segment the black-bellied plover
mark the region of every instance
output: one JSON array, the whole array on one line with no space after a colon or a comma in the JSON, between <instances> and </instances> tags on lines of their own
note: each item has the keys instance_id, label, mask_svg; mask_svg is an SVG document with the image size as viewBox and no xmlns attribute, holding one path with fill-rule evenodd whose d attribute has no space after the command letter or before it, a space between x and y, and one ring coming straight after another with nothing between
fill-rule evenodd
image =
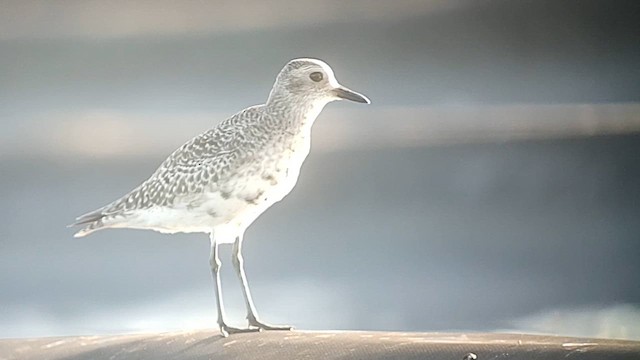
<instances>
[{"instance_id":1,"label":"black-bellied plover","mask_svg":"<svg viewBox=\"0 0 640 360\"><path fill-rule=\"evenodd\" d=\"M192 232L209 233L211 244L210 265L215 284L219 328L224 337L230 333L263 330L290 330L291 326L277 326L265 324L258 317L246 279L241 251L244 232L258 216L275 203L283 199L295 187L302 164L310 151L311 127L326 104L335 100L345 99L361 103L370 103L368 98L339 84L332 70L325 62L315 59L302 58L289 61L278 75L266 103L244 109L211 129L193 138L171 154L148 180L123 197L97 210L78 217L73 225L86 226L74 235L80 237L105 228L130 228L155 230L163 233ZM219 244L233 244L233 265L242 284L249 326L245 329L233 328L226 323L221 290Z\"/></svg>"}]
</instances>

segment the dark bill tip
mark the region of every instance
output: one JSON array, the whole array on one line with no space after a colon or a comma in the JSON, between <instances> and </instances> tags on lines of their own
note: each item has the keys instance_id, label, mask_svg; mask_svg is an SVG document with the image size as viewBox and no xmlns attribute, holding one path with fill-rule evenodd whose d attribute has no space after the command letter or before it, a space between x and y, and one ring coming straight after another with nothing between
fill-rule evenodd
<instances>
[{"instance_id":1,"label":"dark bill tip","mask_svg":"<svg viewBox=\"0 0 640 360\"><path fill-rule=\"evenodd\" d=\"M365 96L361 94L344 87L340 87L333 89L333 90L336 96L342 99L350 100L355 102L362 103L370 104L370 100Z\"/></svg>"}]
</instances>

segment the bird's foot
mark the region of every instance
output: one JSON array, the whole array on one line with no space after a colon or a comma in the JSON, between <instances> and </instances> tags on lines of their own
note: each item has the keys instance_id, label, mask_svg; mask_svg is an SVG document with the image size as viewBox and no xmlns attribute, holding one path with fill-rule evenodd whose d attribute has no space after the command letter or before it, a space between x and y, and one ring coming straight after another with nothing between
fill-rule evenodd
<instances>
[{"instance_id":1,"label":"bird's foot","mask_svg":"<svg viewBox=\"0 0 640 360\"><path fill-rule=\"evenodd\" d=\"M224 323L220 324L219 325L220 331L223 337L228 337L230 334L241 333L256 332L261 330L258 328L238 328L229 326Z\"/></svg>"},{"instance_id":2,"label":"bird's foot","mask_svg":"<svg viewBox=\"0 0 640 360\"><path fill-rule=\"evenodd\" d=\"M290 331L294 328L293 327L289 325L275 325L264 323L252 316L248 316L249 326L253 327L257 328L262 331L262 330L269 331L273 330L278 331Z\"/></svg>"}]
</instances>

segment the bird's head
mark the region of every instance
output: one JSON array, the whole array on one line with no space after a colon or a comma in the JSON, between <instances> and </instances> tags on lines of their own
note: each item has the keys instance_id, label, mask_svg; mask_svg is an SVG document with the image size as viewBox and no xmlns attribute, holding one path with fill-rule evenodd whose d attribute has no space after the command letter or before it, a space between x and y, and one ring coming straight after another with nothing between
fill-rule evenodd
<instances>
[{"instance_id":1,"label":"bird's head","mask_svg":"<svg viewBox=\"0 0 640 360\"><path fill-rule=\"evenodd\" d=\"M325 103L337 100L349 100L361 103L370 103L370 101L366 96L340 85L335 77L333 70L324 62L318 59L304 58L292 60L288 62L278 75L270 96L270 99L281 97L303 99L309 101Z\"/></svg>"}]
</instances>

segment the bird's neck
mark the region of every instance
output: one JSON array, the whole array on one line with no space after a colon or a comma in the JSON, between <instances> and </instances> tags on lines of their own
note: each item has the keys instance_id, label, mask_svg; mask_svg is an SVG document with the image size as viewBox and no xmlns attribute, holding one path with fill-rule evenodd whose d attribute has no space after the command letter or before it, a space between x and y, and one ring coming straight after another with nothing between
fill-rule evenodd
<instances>
[{"instance_id":1,"label":"bird's neck","mask_svg":"<svg viewBox=\"0 0 640 360\"><path fill-rule=\"evenodd\" d=\"M321 99L315 99L303 97L298 97L293 99L289 96L279 96L275 94L271 94L265 106L266 111L271 115L271 117L280 121L283 127L292 132L297 133L306 129L310 129L319 114L327 103L327 102Z\"/></svg>"}]
</instances>

